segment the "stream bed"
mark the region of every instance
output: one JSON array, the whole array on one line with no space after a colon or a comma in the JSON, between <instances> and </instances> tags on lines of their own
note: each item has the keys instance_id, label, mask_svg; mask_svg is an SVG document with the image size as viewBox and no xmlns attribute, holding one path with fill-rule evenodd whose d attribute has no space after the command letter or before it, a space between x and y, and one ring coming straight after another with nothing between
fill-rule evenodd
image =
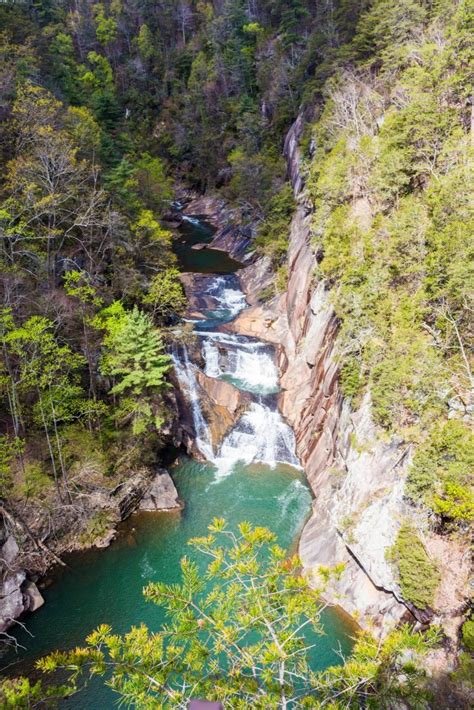
<instances>
[{"instance_id":1,"label":"stream bed","mask_svg":"<svg viewBox=\"0 0 474 710\"><path fill-rule=\"evenodd\" d=\"M58 648L65 649L81 644L88 633L101 623L109 623L119 634L142 622L156 631L164 620L159 607L145 601L141 590L150 581L176 582L180 578L179 559L190 552L186 542L192 537L203 535L213 517L222 517L234 528L243 520L271 528L277 535L279 544L289 550L294 547L311 507L311 495L296 455L293 432L280 415L277 404L278 375L271 347L258 341L224 333L219 328L247 306L233 271L236 265L227 263L227 275L209 276L206 295L212 304L203 319L193 321L203 358L200 364L192 362L185 346L181 345L172 353L176 374L188 403L194 425L197 446L205 463L183 456L170 470L185 508L182 512L137 514L121 525L120 534L107 550L96 550L70 555L68 569L57 572L53 583L44 592L45 606L25 620L26 629L14 633L23 648L3 659L3 666L10 664L9 673L31 673L35 659ZM208 424L201 408L195 373L200 366L209 377L226 380L251 395L250 405L217 448L212 445ZM341 661L338 652L349 653L351 628L336 610L328 609L323 614L325 635L319 638L311 660L315 670ZM99 680L94 679L82 692L63 702L60 707L98 710L116 707L117 696ZM192 251L200 257L196 270L205 269L206 250ZM184 236L180 260L186 264L192 258L191 249L186 252ZM195 223L199 238L203 240L203 227Z\"/></svg>"}]
</instances>

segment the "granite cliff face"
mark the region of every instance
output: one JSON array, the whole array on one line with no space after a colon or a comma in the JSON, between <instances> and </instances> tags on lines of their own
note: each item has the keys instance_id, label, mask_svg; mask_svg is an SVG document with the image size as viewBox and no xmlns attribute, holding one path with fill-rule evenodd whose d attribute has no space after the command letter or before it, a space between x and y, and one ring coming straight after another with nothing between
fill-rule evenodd
<instances>
[{"instance_id":1,"label":"granite cliff face","mask_svg":"<svg viewBox=\"0 0 474 710\"><path fill-rule=\"evenodd\" d=\"M310 232L311 210L305 203L298 144L303 122L300 117L290 131L285 146L289 173L298 203L291 227L288 261L288 287L285 293L264 306L256 305L239 316L232 327L235 331L267 340L279 346L282 393L280 397L281 411L295 431L298 452L314 494L313 513L303 531L300 542L300 554L307 572L314 575L320 565L345 564L344 571L328 591L329 600L340 605L356 617L362 626L385 632L408 611L402 599L386 554L395 541L403 509L403 487L410 451L398 441L380 442L370 416L370 398L366 398L356 413L344 401L338 385L337 320L324 284L316 282L314 275L317 257L311 246ZM267 278L264 261L258 261L240 272L242 286L249 294Z\"/></svg>"},{"instance_id":2,"label":"granite cliff face","mask_svg":"<svg viewBox=\"0 0 474 710\"><path fill-rule=\"evenodd\" d=\"M288 254L288 284L285 292L262 306L258 295L271 284L274 277L268 257L256 259L249 247L248 237L236 229L232 232L222 245L227 251L230 237L234 239L232 254L248 249L244 261L251 264L237 272L250 307L221 329L271 342L277 348L281 388L279 403L281 412L294 430L298 454L314 494L313 511L301 535L299 553L307 573L317 580L319 567L341 565L343 571L330 584L326 594L328 601L339 605L355 617L361 626L383 636L404 617L423 623L434 617L450 639L451 650L443 660L443 666L455 647L466 604L469 562L462 549L426 530L425 521L416 519L416 512L408 507L404 498L405 481L412 454L410 447L395 437L389 440L374 424L371 415L371 401L369 393L355 412L339 389L338 321L331 303L331 292L315 276L318 259L311 242L311 205L305 194L299 141L305 122L299 117L288 134L285 147L289 175L298 204L291 225ZM403 599L388 553L394 544L402 522L408 516L420 530L428 553L443 572L433 611L422 613ZM190 310L197 314L209 304L195 296L201 291L191 276L185 275L183 279L190 299ZM207 382L199 382L203 403L209 397L211 413L223 396L226 409L229 392L209 392ZM219 440L240 409L240 403L235 403L220 421L214 437ZM205 213L227 219L225 207L208 199L195 206Z\"/></svg>"}]
</instances>

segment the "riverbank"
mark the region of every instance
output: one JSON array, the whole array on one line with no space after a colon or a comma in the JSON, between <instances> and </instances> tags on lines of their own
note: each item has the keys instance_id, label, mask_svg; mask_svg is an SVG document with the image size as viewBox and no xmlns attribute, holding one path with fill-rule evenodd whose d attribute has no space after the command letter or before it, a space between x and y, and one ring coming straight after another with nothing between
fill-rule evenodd
<instances>
[{"instance_id":1,"label":"riverbank","mask_svg":"<svg viewBox=\"0 0 474 710\"><path fill-rule=\"evenodd\" d=\"M193 345L177 345L174 353L176 377L181 384L177 405L181 416L182 437L199 460L183 457L170 469L180 499L186 503L183 510L170 513L136 514L118 526L119 533L108 549L77 553L67 558L68 569L56 571L45 591L46 606L26 620L26 629L14 634L21 648L3 661L11 664L9 672L31 674L34 659L53 650L79 644L95 625L108 622L119 632L144 621L153 629L163 623L159 610L143 603L141 588L149 580L178 581L180 557L187 552L187 539L204 534L212 517L225 517L233 527L243 520L272 528L283 547L290 548L298 540L302 526L310 511L311 497L297 458L293 433L278 411L279 378L273 348L255 339L225 334L222 327L248 306L235 275L195 275L184 279L196 287L193 300L200 303L200 315L192 311ZM321 642L315 662L319 669L341 661L334 649L340 646L349 652L353 627L345 623L336 610L326 610L323 617L327 636ZM101 708L113 708L113 693L95 683L76 698L66 701L64 707L84 707L83 702L100 703ZM225 429L212 433L212 410L215 422L231 417ZM240 404L230 411L230 394Z\"/></svg>"}]
</instances>

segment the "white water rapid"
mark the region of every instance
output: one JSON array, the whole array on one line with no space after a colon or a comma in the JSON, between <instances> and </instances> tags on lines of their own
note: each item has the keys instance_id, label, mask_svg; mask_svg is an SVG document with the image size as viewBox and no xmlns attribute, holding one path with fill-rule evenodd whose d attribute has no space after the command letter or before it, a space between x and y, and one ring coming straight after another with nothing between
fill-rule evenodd
<instances>
[{"instance_id":1,"label":"white water rapid","mask_svg":"<svg viewBox=\"0 0 474 710\"><path fill-rule=\"evenodd\" d=\"M194 321L197 327L195 333L200 338L205 374L210 377L226 379L239 388L254 394L254 399L216 451L212 447L210 432L200 404L199 388L195 374L198 366L191 362L185 345L172 355L178 379L189 402L196 436L196 444L201 454L217 468L216 478L229 474L237 463L245 464L260 463L274 467L278 464L285 464L295 467L300 467L295 451L295 438L292 430L283 419L278 409L274 395L278 390L278 374L272 347L254 339L209 329L231 320L248 304L234 276L210 277L204 292L212 304L208 312L209 320Z\"/></svg>"},{"instance_id":2,"label":"white water rapid","mask_svg":"<svg viewBox=\"0 0 474 710\"><path fill-rule=\"evenodd\" d=\"M242 389L258 394L270 394L278 392L278 372L274 362L272 349L264 343L234 335L229 335L216 332L202 333L202 350L205 363L205 374L211 377L226 379Z\"/></svg>"}]
</instances>

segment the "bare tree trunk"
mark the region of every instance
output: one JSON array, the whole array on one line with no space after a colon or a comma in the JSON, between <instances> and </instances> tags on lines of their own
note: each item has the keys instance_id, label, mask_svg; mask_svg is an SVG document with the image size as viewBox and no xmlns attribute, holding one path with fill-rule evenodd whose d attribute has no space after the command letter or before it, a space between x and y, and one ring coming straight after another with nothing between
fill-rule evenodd
<instances>
[{"instance_id":1,"label":"bare tree trunk","mask_svg":"<svg viewBox=\"0 0 474 710\"><path fill-rule=\"evenodd\" d=\"M69 503L73 502L69 488L67 473L62 454L62 448L61 444L57 425L57 421L53 398L50 387L50 394L51 410L53 417L53 423L58 454L63 480L67 495L68 501Z\"/></svg>"},{"instance_id":2,"label":"bare tree trunk","mask_svg":"<svg viewBox=\"0 0 474 710\"><path fill-rule=\"evenodd\" d=\"M47 425L42 401L41 394L38 389L39 402L41 417L46 437L49 452L52 466L54 479L57 492L60 502L63 502L55 460L53 450L49 433Z\"/></svg>"}]
</instances>

